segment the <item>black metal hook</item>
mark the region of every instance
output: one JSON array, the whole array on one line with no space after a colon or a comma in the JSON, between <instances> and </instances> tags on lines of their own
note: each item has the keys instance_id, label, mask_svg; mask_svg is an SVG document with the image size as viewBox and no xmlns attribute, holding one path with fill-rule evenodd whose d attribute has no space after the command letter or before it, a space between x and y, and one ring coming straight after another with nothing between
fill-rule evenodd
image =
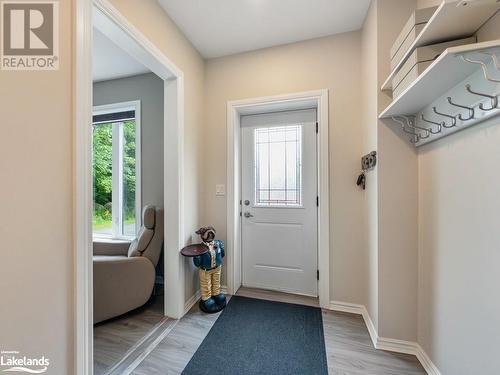
<instances>
[{"instance_id":1,"label":"black metal hook","mask_svg":"<svg viewBox=\"0 0 500 375\"><path fill-rule=\"evenodd\" d=\"M420 116L422 121L432 124L438 127L438 129L439 130L435 131L431 128L429 128L429 130L432 134L436 134L441 133L444 122L439 123L434 121L429 120L424 117L424 114L420 114L422 115Z\"/></svg>"},{"instance_id":2,"label":"black metal hook","mask_svg":"<svg viewBox=\"0 0 500 375\"><path fill-rule=\"evenodd\" d=\"M392 116L392 120L400 124L403 131L408 134L412 135L412 138L410 138L410 142L414 144L418 143L420 141L421 135L417 133L407 130L405 124L395 116Z\"/></svg>"},{"instance_id":3,"label":"black metal hook","mask_svg":"<svg viewBox=\"0 0 500 375\"><path fill-rule=\"evenodd\" d=\"M458 117L461 121L467 121L473 119L475 114L474 108L469 107L452 102L452 101L451 97L447 97L447 100L450 105L455 106L459 108L466 109L469 111L469 116L466 118L463 117L462 114L459 114Z\"/></svg>"},{"instance_id":4,"label":"black metal hook","mask_svg":"<svg viewBox=\"0 0 500 375\"><path fill-rule=\"evenodd\" d=\"M479 103L479 108L484 111L489 111L497 108L498 104L498 97L496 96L491 95L477 92L478 91L473 91L470 84L467 84L465 87L468 92L474 95L481 96L487 98L491 100L491 107L489 108L484 107L484 103Z\"/></svg>"},{"instance_id":5,"label":"black metal hook","mask_svg":"<svg viewBox=\"0 0 500 375\"><path fill-rule=\"evenodd\" d=\"M433 107L433 112L438 115L448 118L451 120L451 126L447 126L445 121L444 123L443 121L443 126L446 128L451 128L456 126L456 117L448 114L442 113L438 111L437 111L436 107Z\"/></svg>"}]
</instances>

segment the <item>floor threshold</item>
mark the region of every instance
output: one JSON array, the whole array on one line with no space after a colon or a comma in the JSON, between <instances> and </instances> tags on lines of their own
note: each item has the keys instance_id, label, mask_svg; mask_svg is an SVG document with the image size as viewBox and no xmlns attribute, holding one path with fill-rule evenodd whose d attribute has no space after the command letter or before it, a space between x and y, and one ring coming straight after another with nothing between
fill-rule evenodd
<instances>
[{"instance_id":1,"label":"floor threshold","mask_svg":"<svg viewBox=\"0 0 500 375\"><path fill-rule=\"evenodd\" d=\"M180 320L177 320L165 317L145 336L131 348L127 352L121 360L103 374L104 375L130 375L139 365L163 340L172 330Z\"/></svg>"}]
</instances>

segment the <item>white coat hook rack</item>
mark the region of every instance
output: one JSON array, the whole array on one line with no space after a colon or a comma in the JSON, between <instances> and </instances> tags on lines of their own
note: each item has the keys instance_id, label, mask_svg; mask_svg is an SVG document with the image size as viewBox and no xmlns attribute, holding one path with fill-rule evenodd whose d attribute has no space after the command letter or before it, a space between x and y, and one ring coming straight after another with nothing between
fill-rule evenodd
<instances>
[{"instance_id":1,"label":"white coat hook rack","mask_svg":"<svg viewBox=\"0 0 500 375\"><path fill-rule=\"evenodd\" d=\"M500 114L499 98L500 92L500 40L449 48L441 54L423 73L380 114L379 118L390 118L400 125L400 129L408 136L408 141L418 147L497 116Z\"/></svg>"}]
</instances>

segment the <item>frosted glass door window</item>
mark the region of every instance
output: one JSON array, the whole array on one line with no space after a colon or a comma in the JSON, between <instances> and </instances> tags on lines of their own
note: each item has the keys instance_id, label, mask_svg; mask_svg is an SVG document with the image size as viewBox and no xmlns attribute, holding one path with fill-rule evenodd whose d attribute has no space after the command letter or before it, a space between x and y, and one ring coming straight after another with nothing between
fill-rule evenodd
<instances>
[{"instance_id":1,"label":"frosted glass door window","mask_svg":"<svg viewBox=\"0 0 500 375\"><path fill-rule=\"evenodd\" d=\"M279 127L259 128L255 129L254 137L255 155L255 201L257 206L301 206L302 202L302 125L292 125Z\"/></svg>"}]
</instances>

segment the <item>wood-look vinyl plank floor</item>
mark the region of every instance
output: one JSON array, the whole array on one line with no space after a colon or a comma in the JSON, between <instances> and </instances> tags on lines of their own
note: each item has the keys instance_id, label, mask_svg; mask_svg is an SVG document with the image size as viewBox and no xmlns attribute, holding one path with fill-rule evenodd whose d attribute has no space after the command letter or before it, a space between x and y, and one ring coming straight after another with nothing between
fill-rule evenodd
<instances>
[{"instance_id":1,"label":"wood-look vinyl plank floor","mask_svg":"<svg viewBox=\"0 0 500 375\"><path fill-rule=\"evenodd\" d=\"M147 304L140 308L121 316L98 324L94 326L94 375L101 375L122 359L129 350L142 339L158 324L164 319L163 308L164 296L155 296Z\"/></svg>"},{"instance_id":2,"label":"wood-look vinyl plank floor","mask_svg":"<svg viewBox=\"0 0 500 375\"><path fill-rule=\"evenodd\" d=\"M323 310L322 313L329 374L338 375L414 375L427 374L415 356L384 351L375 349L372 342L362 316L352 314Z\"/></svg>"},{"instance_id":3,"label":"wood-look vinyl plank floor","mask_svg":"<svg viewBox=\"0 0 500 375\"><path fill-rule=\"evenodd\" d=\"M426 374L424 370L415 356L400 354L378 350L374 348L363 318L359 315L335 312L327 310L322 310L324 332L329 374L340 375L403 375ZM280 292L241 287L236 294L243 296L283 302L301 304L316 307L320 306L317 298L290 294Z\"/></svg>"},{"instance_id":4,"label":"wood-look vinyl plank floor","mask_svg":"<svg viewBox=\"0 0 500 375\"><path fill-rule=\"evenodd\" d=\"M198 304L195 304L191 310L181 319L169 334L145 359L133 372L134 375L157 375L155 374L167 375L180 374L196 351L208 333L220 314L205 314L199 310Z\"/></svg>"},{"instance_id":5,"label":"wood-look vinyl plank floor","mask_svg":"<svg viewBox=\"0 0 500 375\"><path fill-rule=\"evenodd\" d=\"M322 313L329 374L338 375L415 375L426 374L415 356L400 354L378 350L374 348L362 316L358 315L323 310ZM132 373L136 375L169 375L180 374L212 327L220 314L205 314L200 312L197 303L175 326L172 330ZM241 288L236 295L255 298L318 306L317 299L277 292L246 288Z\"/></svg>"}]
</instances>

